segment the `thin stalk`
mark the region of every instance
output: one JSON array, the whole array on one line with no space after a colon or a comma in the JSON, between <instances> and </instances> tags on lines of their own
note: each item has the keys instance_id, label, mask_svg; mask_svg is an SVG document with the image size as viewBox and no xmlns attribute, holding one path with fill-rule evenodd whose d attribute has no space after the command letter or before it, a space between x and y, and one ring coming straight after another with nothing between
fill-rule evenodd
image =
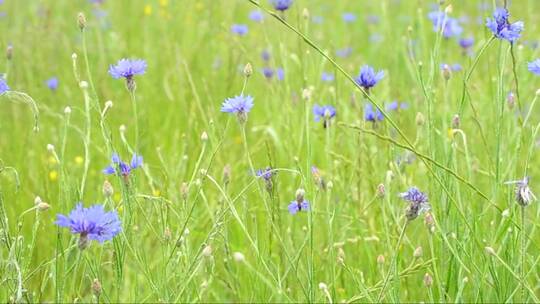
<instances>
[{"instance_id":1,"label":"thin stalk","mask_svg":"<svg viewBox=\"0 0 540 304\"><path fill-rule=\"evenodd\" d=\"M399 249L405 233L406 228L409 222L408 220L407 220L403 227L396 245L394 252L395 253L389 270L384 280L383 285L379 294L376 301L380 303L383 299L383 295L385 291L387 285L392 273L392 270L397 270L397 264L399 253ZM396 275L395 281L399 279L399 272L395 271Z\"/></svg>"}]
</instances>

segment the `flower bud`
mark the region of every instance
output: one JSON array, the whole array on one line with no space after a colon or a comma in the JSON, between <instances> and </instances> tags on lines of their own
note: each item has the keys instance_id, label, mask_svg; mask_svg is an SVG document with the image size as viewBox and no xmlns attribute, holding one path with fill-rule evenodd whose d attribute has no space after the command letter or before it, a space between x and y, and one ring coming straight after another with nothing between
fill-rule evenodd
<instances>
[{"instance_id":1,"label":"flower bud","mask_svg":"<svg viewBox=\"0 0 540 304\"><path fill-rule=\"evenodd\" d=\"M442 67L442 73L445 80L448 81L450 79L451 75L451 69L449 65L448 64L444 64Z\"/></svg>"},{"instance_id":2,"label":"flower bud","mask_svg":"<svg viewBox=\"0 0 540 304\"><path fill-rule=\"evenodd\" d=\"M425 117L424 116L421 112L417 112L416 119L416 123L419 127L420 126L424 125L425 121Z\"/></svg>"},{"instance_id":3,"label":"flower bud","mask_svg":"<svg viewBox=\"0 0 540 304\"><path fill-rule=\"evenodd\" d=\"M516 100L515 95L513 92L510 92L507 96L507 100L508 108L512 110L515 105Z\"/></svg>"},{"instance_id":4,"label":"flower bud","mask_svg":"<svg viewBox=\"0 0 540 304\"><path fill-rule=\"evenodd\" d=\"M107 180L105 180L102 187L102 191L103 195L107 198L111 197L114 193L114 189L111 183Z\"/></svg>"},{"instance_id":5,"label":"flower bud","mask_svg":"<svg viewBox=\"0 0 540 304\"><path fill-rule=\"evenodd\" d=\"M382 255L378 255L377 258L377 264L381 265L385 263L385 259L384 255L380 254Z\"/></svg>"},{"instance_id":6,"label":"flower bud","mask_svg":"<svg viewBox=\"0 0 540 304\"><path fill-rule=\"evenodd\" d=\"M84 81L81 81L79 84L80 88L83 89L87 89L88 87L88 82Z\"/></svg>"},{"instance_id":7,"label":"flower bud","mask_svg":"<svg viewBox=\"0 0 540 304\"><path fill-rule=\"evenodd\" d=\"M385 195L385 187L383 183L380 183L377 187L377 195L379 198L383 198Z\"/></svg>"},{"instance_id":8,"label":"flower bud","mask_svg":"<svg viewBox=\"0 0 540 304\"><path fill-rule=\"evenodd\" d=\"M460 125L460 118L458 114L455 114L452 119L452 128L457 129L459 129Z\"/></svg>"},{"instance_id":9,"label":"flower bud","mask_svg":"<svg viewBox=\"0 0 540 304\"><path fill-rule=\"evenodd\" d=\"M94 295L99 298L100 295L102 291L102 286L99 280L97 278L93 280L91 288Z\"/></svg>"},{"instance_id":10,"label":"flower bud","mask_svg":"<svg viewBox=\"0 0 540 304\"><path fill-rule=\"evenodd\" d=\"M245 77L250 77L253 73L253 69L251 63L248 62L244 67L243 72Z\"/></svg>"},{"instance_id":11,"label":"flower bud","mask_svg":"<svg viewBox=\"0 0 540 304\"><path fill-rule=\"evenodd\" d=\"M305 190L300 188L296 192L296 198L297 202L303 202L304 200Z\"/></svg>"},{"instance_id":12,"label":"flower bud","mask_svg":"<svg viewBox=\"0 0 540 304\"><path fill-rule=\"evenodd\" d=\"M495 250L491 247L488 246L484 248L484 249L486 253L487 254L489 255L496 256L496 254Z\"/></svg>"},{"instance_id":13,"label":"flower bud","mask_svg":"<svg viewBox=\"0 0 540 304\"><path fill-rule=\"evenodd\" d=\"M40 211L45 211L49 209L50 207L51 206L47 203L45 202L41 202L37 204L37 209Z\"/></svg>"},{"instance_id":14,"label":"flower bud","mask_svg":"<svg viewBox=\"0 0 540 304\"><path fill-rule=\"evenodd\" d=\"M71 114L71 107L67 106L64 108L64 114L68 115Z\"/></svg>"},{"instance_id":15,"label":"flower bud","mask_svg":"<svg viewBox=\"0 0 540 304\"><path fill-rule=\"evenodd\" d=\"M47 150L51 153L52 153L56 150L55 149L54 145L50 144L47 144Z\"/></svg>"},{"instance_id":16,"label":"flower bud","mask_svg":"<svg viewBox=\"0 0 540 304\"><path fill-rule=\"evenodd\" d=\"M310 16L309 10L306 8L304 8L302 12L302 15L305 20L309 20Z\"/></svg>"},{"instance_id":17,"label":"flower bud","mask_svg":"<svg viewBox=\"0 0 540 304\"><path fill-rule=\"evenodd\" d=\"M431 275L428 273L427 272L424 276L423 282L424 280L424 285L429 288L431 287L433 283L433 279Z\"/></svg>"},{"instance_id":18,"label":"flower bud","mask_svg":"<svg viewBox=\"0 0 540 304\"><path fill-rule=\"evenodd\" d=\"M6 51L6 57L8 61L11 60L12 60L13 54L13 47L11 44L7 46Z\"/></svg>"},{"instance_id":19,"label":"flower bud","mask_svg":"<svg viewBox=\"0 0 540 304\"><path fill-rule=\"evenodd\" d=\"M328 289L328 287L324 282L320 282L319 285L318 284L320 290L324 291Z\"/></svg>"},{"instance_id":20,"label":"flower bud","mask_svg":"<svg viewBox=\"0 0 540 304\"><path fill-rule=\"evenodd\" d=\"M202 131L204 132L200 135L202 136L200 137L202 142L207 142L208 140L208 135L206 131Z\"/></svg>"},{"instance_id":21,"label":"flower bud","mask_svg":"<svg viewBox=\"0 0 540 304\"><path fill-rule=\"evenodd\" d=\"M223 183L224 185L228 185L230 181L231 177L231 168L230 164L228 164L224 166L223 171Z\"/></svg>"},{"instance_id":22,"label":"flower bud","mask_svg":"<svg viewBox=\"0 0 540 304\"><path fill-rule=\"evenodd\" d=\"M206 257L211 257L212 255L212 247L210 245L206 245L208 246L205 246L202 252L202 255Z\"/></svg>"},{"instance_id":23,"label":"flower bud","mask_svg":"<svg viewBox=\"0 0 540 304\"><path fill-rule=\"evenodd\" d=\"M245 256L240 252L234 252L233 255L234 262L235 261L240 263L245 261Z\"/></svg>"},{"instance_id":24,"label":"flower bud","mask_svg":"<svg viewBox=\"0 0 540 304\"><path fill-rule=\"evenodd\" d=\"M183 182L180 187L180 192L183 199L186 200L188 195L189 190L188 188L188 184L185 182Z\"/></svg>"},{"instance_id":25,"label":"flower bud","mask_svg":"<svg viewBox=\"0 0 540 304\"><path fill-rule=\"evenodd\" d=\"M86 23L87 23L84 13L80 12L78 15L78 25L81 31L86 27Z\"/></svg>"},{"instance_id":26,"label":"flower bud","mask_svg":"<svg viewBox=\"0 0 540 304\"><path fill-rule=\"evenodd\" d=\"M414 250L413 257L415 258L419 258L423 256L423 250L421 246L419 246Z\"/></svg>"}]
</instances>

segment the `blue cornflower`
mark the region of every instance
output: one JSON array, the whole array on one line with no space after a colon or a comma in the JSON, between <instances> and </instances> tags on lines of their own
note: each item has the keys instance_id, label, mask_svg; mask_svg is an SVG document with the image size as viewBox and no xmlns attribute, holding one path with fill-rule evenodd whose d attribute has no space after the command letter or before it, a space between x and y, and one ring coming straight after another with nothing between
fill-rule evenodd
<instances>
[{"instance_id":1,"label":"blue cornflower","mask_svg":"<svg viewBox=\"0 0 540 304\"><path fill-rule=\"evenodd\" d=\"M474 38L470 37L466 38L463 38L459 40L459 45L464 49L468 49L472 47L474 43Z\"/></svg>"},{"instance_id":2,"label":"blue cornflower","mask_svg":"<svg viewBox=\"0 0 540 304\"><path fill-rule=\"evenodd\" d=\"M309 211L310 208L309 201L308 201L304 199L305 191L302 189L298 189L296 193L296 200L292 201L288 206L288 210L290 214L294 215L300 211Z\"/></svg>"},{"instance_id":3,"label":"blue cornflower","mask_svg":"<svg viewBox=\"0 0 540 304\"><path fill-rule=\"evenodd\" d=\"M325 82L333 82L335 77L333 73L326 72L322 72L321 76L321 80Z\"/></svg>"},{"instance_id":4,"label":"blue cornflower","mask_svg":"<svg viewBox=\"0 0 540 304\"><path fill-rule=\"evenodd\" d=\"M517 203L523 207L530 205L530 203L537 199L536 198L536 197L532 192L529 187L529 182L530 178L527 176L522 179L523 180L511 181L505 182L505 184L516 184L516 188L515 192L516 198Z\"/></svg>"},{"instance_id":5,"label":"blue cornflower","mask_svg":"<svg viewBox=\"0 0 540 304\"><path fill-rule=\"evenodd\" d=\"M245 122L247 119L247 113L252 109L253 105L253 97L248 95L246 96L242 95L238 95L232 98L228 98L223 102L221 110L223 112L236 114L240 122Z\"/></svg>"},{"instance_id":6,"label":"blue cornflower","mask_svg":"<svg viewBox=\"0 0 540 304\"><path fill-rule=\"evenodd\" d=\"M1 77L0 78L0 94L6 93L5 92L10 90L10 88L7 84L5 80Z\"/></svg>"},{"instance_id":7,"label":"blue cornflower","mask_svg":"<svg viewBox=\"0 0 540 304\"><path fill-rule=\"evenodd\" d=\"M245 36L248 32L248 26L244 24L233 24L231 27L231 32L240 36Z\"/></svg>"},{"instance_id":8,"label":"blue cornflower","mask_svg":"<svg viewBox=\"0 0 540 304\"><path fill-rule=\"evenodd\" d=\"M406 216L409 221L414 219L424 212L429 211L431 207L428 202L428 196L424 193L420 191L415 187L411 187L407 192L401 193L400 192L399 196L410 203L408 207L406 212Z\"/></svg>"},{"instance_id":9,"label":"blue cornflower","mask_svg":"<svg viewBox=\"0 0 540 304\"><path fill-rule=\"evenodd\" d=\"M262 178L264 180L266 188L268 192L272 192L273 186L273 176L275 175L275 171L271 167L267 167L264 169L258 169L255 173L255 174L258 178Z\"/></svg>"},{"instance_id":10,"label":"blue cornflower","mask_svg":"<svg viewBox=\"0 0 540 304\"><path fill-rule=\"evenodd\" d=\"M109 70L110 75L114 78L117 79L124 77L124 78L129 79L136 75L141 75L145 73L147 66L146 61L139 59L120 59L116 65L110 65Z\"/></svg>"},{"instance_id":11,"label":"blue cornflower","mask_svg":"<svg viewBox=\"0 0 540 304\"><path fill-rule=\"evenodd\" d=\"M519 38L524 27L524 22L519 21L512 23L508 22L509 15L509 11L505 8L497 8L494 13L492 18L488 18L486 21L486 25L496 37L500 39L504 39L512 43Z\"/></svg>"},{"instance_id":12,"label":"blue cornflower","mask_svg":"<svg viewBox=\"0 0 540 304\"><path fill-rule=\"evenodd\" d=\"M528 63L528 70L536 75L540 75L540 59L536 59Z\"/></svg>"},{"instance_id":13,"label":"blue cornflower","mask_svg":"<svg viewBox=\"0 0 540 304\"><path fill-rule=\"evenodd\" d=\"M110 240L122 231L121 222L116 211L105 212L103 205L94 205L88 208L84 208L81 202L70 213L68 216L58 214L55 224L61 227L70 228L72 234L80 234L79 243L79 247L81 250L87 247L90 240L94 240L100 243Z\"/></svg>"},{"instance_id":14,"label":"blue cornflower","mask_svg":"<svg viewBox=\"0 0 540 304\"><path fill-rule=\"evenodd\" d=\"M352 47L344 47L344 48L336 50L336 56L343 58L349 57L352 53Z\"/></svg>"},{"instance_id":15,"label":"blue cornflower","mask_svg":"<svg viewBox=\"0 0 540 304\"><path fill-rule=\"evenodd\" d=\"M441 63L440 66L441 71L449 70L453 72L457 72L462 70L462 66L460 64L456 63L455 63L451 65L445 63Z\"/></svg>"},{"instance_id":16,"label":"blue cornflower","mask_svg":"<svg viewBox=\"0 0 540 304\"><path fill-rule=\"evenodd\" d=\"M57 78L56 77L52 77L46 81L46 84L48 88L54 91L58 88L59 82Z\"/></svg>"},{"instance_id":17,"label":"blue cornflower","mask_svg":"<svg viewBox=\"0 0 540 304\"><path fill-rule=\"evenodd\" d=\"M409 106L408 104L404 102L392 101L386 106L386 110L389 111L394 111L400 109L405 110L406 108L407 110Z\"/></svg>"},{"instance_id":18,"label":"blue cornflower","mask_svg":"<svg viewBox=\"0 0 540 304\"><path fill-rule=\"evenodd\" d=\"M249 19L256 22L261 22L264 18L264 14L259 10L252 10L249 14Z\"/></svg>"},{"instance_id":19,"label":"blue cornflower","mask_svg":"<svg viewBox=\"0 0 540 304\"><path fill-rule=\"evenodd\" d=\"M271 57L271 55L269 51L267 50L263 50L261 53L261 58L265 61L269 61Z\"/></svg>"},{"instance_id":20,"label":"blue cornflower","mask_svg":"<svg viewBox=\"0 0 540 304\"><path fill-rule=\"evenodd\" d=\"M293 0L269 0L270 3L274 8L275 9L279 11L284 11L288 9L293 4Z\"/></svg>"},{"instance_id":21,"label":"blue cornflower","mask_svg":"<svg viewBox=\"0 0 540 304\"><path fill-rule=\"evenodd\" d=\"M268 67L264 67L261 71L264 76L268 79L271 79L272 78L274 74L274 70L272 68Z\"/></svg>"},{"instance_id":22,"label":"blue cornflower","mask_svg":"<svg viewBox=\"0 0 540 304\"><path fill-rule=\"evenodd\" d=\"M379 81L383 79L384 75L384 71L378 71L376 74L373 68L367 65L365 65L361 67L360 72L356 79L355 78L356 83L362 87L366 90L368 90L376 85Z\"/></svg>"},{"instance_id":23,"label":"blue cornflower","mask_svg":"<svg viewBox=\"0 0 540 304\"><path fill-rule=\"evenodd\" d=\"M342 20L343 18L344 22L349 23L355 22L357 18L355 14L348 12L342 14Z\"/></svg>"},{"instance_id":24,"label":"blue cornflower","mask_svg":"<svg viewBox=\"0 0 540 304\"><path fill-rule=\"evenodd\" d=\"M433 11L428 14L428 18L430 19L433 24L433 30L436 32L440 32L442 29L443 37L448 38L460 35L463 30L459 23L459 21L454 18L447 16L447 14L443 12L437 11Z\"/></svg>"},{"instance_id":25,"label":"blue cornflower","mask_svg":"<svg viewBox=\"0 0 540 304\"><path fill-rule=\"evenodd\" d=\"M281 81L284 80L285 74L284 70L282 69L284 68L278 68L277 67L276 72L277 79Z\"/></svg>"},{"instance_id":26,"label":"blue cornflower","mask_svg":"<svg viewBox=\"0 0 540 304\"><path fill-rule=\"evenodd\" d=\"M131 171L142 166L143 162L143 157L134 153L131 160L129 164L126 163L121 160L118 154L114 153L111 157L112 161L111 165L110 165L103 170L103 173L108 175L113 174L117 174L124 177L124 178L128 178L131 173Z\"/></svg>"},{"instance_id":27,"label":"blue cornflower","mask_svg":"<svg viewBox=\"0 0 540 304\"><path fill-rule=\"evenodd\" d=\"M329 124L331 119L336 116L336 111L334 107L330 105L326 105L320 106L316 104L313 107L314 121L317 122L321 121L322 118L323 122L323 126L326 128Z\"/></svg>"},{"instance_id":28,"label":"blue cornflower","mask_svg":"<svg viewBox=\"0 0 540 304\"><path fill-rule=\"evenodd\" d=\"M383 114L381 113L379 109L375 109L375 111L370 103L368 103L365 105L364 112L364 117L366 121L370 121L374 123L378 121L382 121L384 118Z\"/></svg>"}]
</instances>

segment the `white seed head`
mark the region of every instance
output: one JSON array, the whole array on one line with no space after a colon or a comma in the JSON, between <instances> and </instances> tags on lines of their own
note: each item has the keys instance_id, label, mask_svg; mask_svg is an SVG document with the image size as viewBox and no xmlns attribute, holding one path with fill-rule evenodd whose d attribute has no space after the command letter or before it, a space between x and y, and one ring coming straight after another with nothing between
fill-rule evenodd
<instances>
[{"instance_id":1,"label":"white seed head","mask_svg":"<svg viewBox=\"0 0 540 304\"><path fill-rule=\"evenodd\" d=\"M121 126L120 124L119 130L122 134L123 133L126 131L126 126L122 124Z\"/></svg>"},{"instance_id":2,"label":"white seed head","mask_svg":"<svg viewBox=\"0 0 540 304\"><path fill-rule=\"evenodd\" d=\"M52 151L53 153L55 149L54 145L50 144L47 144L47 150L52 153Z\"/></svg>"},{"instance_id":3,"label":"white seed head","mask_svg":"<svg viewBox=\"0 0 540 304\"><path fill-rule=\"evenodd\" d=\"M113 102L110 100L109 100L105 102L105 107L108 108L112 108L113 106Z\"/></svg>"},{"instance_id":4,"label":"white seed head","mask_svg":"<svg viewBox=\"0 0 540 304\"><path fill-rule=\"evenodd\" d=\"M201 135L201 141L205 142L208 141L208 137L209 138L207 133L208 132L204 131L203 132Z\"/></svg>"},{"instance_id":5,"label":"white seed head","mask_svg":"<svg viewBox=\"0 0 540 304\"><path fill-rule=\"evenodd\" d=\"M88 87L88 82L84 81L81 81L79 84L80 88L83 89L87 89Z\"/></svg>"},{"instance_id":6,"label":"white seed head","mask_svg":"<svg viewBox=\"0 0 540 304\"><path fill-rule=\"evenodd\" d=\"M328 289L328 287L324 282L320 282L319 285L318 284L320 290L324 291Z\"/></svg>"},{"instance_id":7,"label":"white seed head","mask_svg":"<svg viewBox=\"0 0 540 304\"><path fill-rule=\"evenodd\" d=\"M73 59L71 60L76 60L78 56L77 55L76 53L72 53L71 58Z\"/></svg>"},{"instance_id":8,"label":"white seed head","mask_svg":"<svg viewBox=\"0 0 540 304\"><path fill-rule=\"evenodd\" d=\"M71 111L71 107L67 106L64 108L64 113L66 114L70 114L72 110Z\"/></svg>"},{"instance_id":9,"label":"white seed head","mask_svg":"<svg viewBox=\"0 0 540 304\"><path fill-rule=\"evenodd\" d=\"M486 253L489 255L495 256L496 254L495 250L491 247L488 246L484 248Z\"/></svg>"},{"instance_id":10,"label":"white seed head","mask_svg":"<svg viewBox=\"0 0 540 304\"><path fill-rule=\"evenodd\" d=\"M40 211L45 211L49 209L50 207L51 206L47 203L45 202L41 202L37 205L37 209Z\"/></svg>"},{"instance_id":11,"label":"white seed head","mask_svg":"<svg viewBox=\"0 0 540 304\"><path fill-rule=\"evenodd\" d=\"M212 247L209 245L205 246L205 247L202 252L202 255L206 257L211 257L212 255Z\"/></svg>"},{"instance_id":12,"label":"white seed head","mask_svg":"<svg viewBox=\"0 0 540 304\"><path fill-rule=\"evenodd\" d=\"M503 218L508 218L510 215L510 211L509 209L505 209L501 214Z\"/></svg>"},{"instance_id":13,"label":"white seed head","mask_svg":"<svg viewBox=\"0 0 540 304\"><path fill-rule=\"evenodd\" d=\"M418 246L414 251L413 255L415 258L419 258L423 256L423 250L421 246Z\"/></svg>"},{"instance_id":14,"label":"white seed head","mask_svg":"<svg viewBox=\"0 0 540 304\"><path fill-rule=\"evenodd\" d=\"M37 205L41 203L42 201L42 199L38 196L36 196L34 200L34 204Z\"/></svg>"},{"instance_id":15,"label":"white seed head","mask_svg":"<svg viewBox=\"0 0 540 304\"><path fill-rule=\"evenodd\" d=\"M233 259L237 262L244 262L245 260L245 256L240 252L234 252L233 255Z\"/></svg>"}]
</instances>

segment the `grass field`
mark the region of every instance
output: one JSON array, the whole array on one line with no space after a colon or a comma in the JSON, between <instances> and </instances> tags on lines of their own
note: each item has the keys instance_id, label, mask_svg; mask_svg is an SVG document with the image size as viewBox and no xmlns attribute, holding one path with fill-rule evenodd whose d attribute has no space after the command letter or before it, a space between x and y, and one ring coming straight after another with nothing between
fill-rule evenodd
<instances>
[{"instance_id":1,"label":"grass field","mask_svg":"<svg viewBox=\"0 0 540 304\"><path fill-rule=\"evenodd\" d=\"M540 94L539 25L540 2L533 0L506 1L340 0L6 0L0 1L0 47L7 50L0 63L0 166L0 301L11 302L540 302L540 235L535 192L540 175L540 113L536 101Z\"/></svg>"}]
</instances>

